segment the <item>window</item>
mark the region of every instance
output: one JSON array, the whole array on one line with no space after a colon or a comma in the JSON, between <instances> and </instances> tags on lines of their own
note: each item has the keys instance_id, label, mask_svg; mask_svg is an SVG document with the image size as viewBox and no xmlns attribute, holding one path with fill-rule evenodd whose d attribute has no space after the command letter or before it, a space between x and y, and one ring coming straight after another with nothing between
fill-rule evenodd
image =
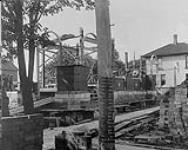
<instances>
[{"instance_id":1,"label":"window","mask_svg":"<svg viewBox=\"0 0 188 150\"><path fill-rule=\"evenodd\" d=\"M185 58L185 68L188 69L188 55L186 55Z\"/></svg>"},{"instance_id":2,"label":"window","mask_svg":"<svg viewBox=\"0 0 188 150\"><path fill-rule=\"evenodd\" d=\"M185 75L185 79L188 80L188 73L186 74Z\"/></svg>"},{"instance_id":3,"label":"window","mask_svg":"<svg viewBox=\"0 0 188 150\"><path fill-rule=\"evenodd\" d=\"M152 82L153 80L153 85L156 86L156 75L152 75L152 80L153 78Z\"/></svg>"},{"instance_id":4,"label":"window","mask_svg":"<svg viewBox=\"0 0 188 150\"><path fill-rule=\"evenodd\" d=\"M166 76L167 75L163 74L161 76L161 86L165 85L166 83Z\"/></svg>"}]
</instances>

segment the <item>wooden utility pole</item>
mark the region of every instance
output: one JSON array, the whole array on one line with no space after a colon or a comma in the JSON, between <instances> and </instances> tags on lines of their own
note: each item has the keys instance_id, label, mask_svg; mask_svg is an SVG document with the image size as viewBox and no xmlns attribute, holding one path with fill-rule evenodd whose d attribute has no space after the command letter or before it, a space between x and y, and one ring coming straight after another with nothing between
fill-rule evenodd
<instances>
[{"instance_id":1,"label":"wooden utility pole","mask_svg":"<svg viewBox=\"0 0 188 150\"><path fill-rule=\"evenodd\" d=\"M84 32L83 28L80 28L80 64L83 65L83 55L84 51L83 53L84 47Z\"/></svg>"},{"instance_id":2,"label":"wooden utility pole","mask_svg":"<svg viewBox=\"0 0 188 150\"><path fill-rule=\"evenodd\" d=\"M134 50L134 54L133 63L133 70L137 69L136 68L136 63L135 56L135 52Z\"/></svg>"},{"instance_id":3,"label":"wooden utility pole","mask_svg":"<svg viewBox=\"0 0 188 150\"><path fill-rule=\"evenodd\" d=\"M112 81L113 83L112 74L112 44L110 28L109 9L109 1L107 0L95 0L96 26L97 35L98 51L98 64L99 86L99 109L100 113L99 122L99 149L104 150L115 150L115 142L114 123L114 105L113 94Z\"/></svg>"},{"instance_id":4,"label":"wooden utility pole","mask_svg":"<svg viewBox=\"0 0 188 150\"><path fill-rule=\"evenodd\" d=\"M40 96L40 48L41 47L37 46L36 59L37 63L36 61L36 67L37 81L37 97L39 100Z\"/></svg>"},{"instance_id":5,"label":"wooden utility pole","mask_svg":"<svg viewBox=\"0 0 188 150\"><path fill-rule=\"evenodd\" d=\"M127 74L128 70L128 52L125 52L125 71Z\"/></svg>"},{"instance_id":6,"label":"wooden utility pole","mask_svg":"<svg viewBox=\"0 0 188 150\"><path fill-rule=\"evenodd\" d=\"M45 88L45 49L43 47L42 54L42 87Z\"/></svg>"},{"instance_id":7,"label":"wooden utility pole","mask_svg":"<svg viewBox=\"0 0 188 150\"><path fill-rule=\"evenodd\" d=\"M175 65L173 69L174 73L174 87L178 86L177 85L176 80L176 69L177 69Z\"/></svg>"},{"instance_id":8,"label":"wooden utility pole","mask_svg":"<svg viewBox=\"0 0 188 150\"><path fill-rule=\"evenodd\" d=\"M143 72L142 63L142 55L140 58L140 75L139 73L140 77L141 82L142 80L142 70Z\"/></svg>"}]
</instances>

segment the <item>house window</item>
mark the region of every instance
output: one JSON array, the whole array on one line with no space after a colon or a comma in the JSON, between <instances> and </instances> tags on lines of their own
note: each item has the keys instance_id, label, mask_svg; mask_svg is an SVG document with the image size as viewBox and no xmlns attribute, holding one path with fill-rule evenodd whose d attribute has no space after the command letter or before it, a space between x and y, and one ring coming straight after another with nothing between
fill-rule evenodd
<instances>
[{"instance_id":1,"label":"house window","mask_svg":"<svg viewBox=\"0 0 188 150\"><path fill-rule=\"evenodd\" d=\"M186 55L185 58L185 68L188 69L188 55Z\"/></svg>"},{"instance_id":2,"label":"house window","mask_svg":"<svg viewBox=\"0 0 188 150\"><path fill-rule=\"evenodd\" d=\"M188 74L187 72L185 76L186 80L188 80Z\"/></svg>"},{"instance_id":3,"label":"house window","mask_svg":"<svg viewBox=\"0 0 188 150\"><path fill-rule=\"evenodd\" d=\"M161 76L161 86L165 85L166 83L166 76L167 75L163 74Z\"/></svg>"},{"instance_id":4,"label":"house window","mask_svg":"<svg viewBox=\"0 0 188 150\"><path fill-rule=\"evenodd\" d=\"M156 86L156 75L152 75L153 83L154 86Z\"/></svg>"}]
</instances>

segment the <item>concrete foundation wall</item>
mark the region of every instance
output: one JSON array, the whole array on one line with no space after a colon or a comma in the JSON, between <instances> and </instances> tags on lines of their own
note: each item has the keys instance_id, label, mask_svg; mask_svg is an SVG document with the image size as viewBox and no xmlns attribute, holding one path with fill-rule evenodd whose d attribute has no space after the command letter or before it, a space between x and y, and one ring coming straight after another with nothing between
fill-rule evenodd
<instances>
[{"instance_id":1,"label":"concrete foundation wall","mask_svg":"<svg viewBox=\"0 0 188 150\"><path fill-rule=\"evenodd\" d=\"M74 91L68 92L57 92L55 95L55 102L58 103L62 104L66 107L65 108L70 110L73 109L78 109L87 107L88 109L90 102L90 97L91 93L87 92Z\"/></svg>"},{"instance_id":2,"label":"concrete foundation wall","mask_svg":"<svg viewBox=\"0 0 188 150\"><path fill-rule=\"evenodd\" d=\"M42 150L43 138L43 120L41 115L37 114L33 115L31 115L20 117L10 117L2 118L1 122L2 126L1 144L0 147L3 150Z\"/></svg>"},{"instance_id":3,"label":"concrete foundation wall","mask_svg":"<svg viewBox=\"0 0 188 150\"><path fill-rule=\"evenodd\" d=\"M127 104L139 101L146 99L146 96L147 94L152 96L156 95L156 92L152 91L148 91L147 93L142 91L117 91L115 92L114 93L114 98L115 104L121 104L119 105L126 104Z\"/></svg>"}]
</instances>

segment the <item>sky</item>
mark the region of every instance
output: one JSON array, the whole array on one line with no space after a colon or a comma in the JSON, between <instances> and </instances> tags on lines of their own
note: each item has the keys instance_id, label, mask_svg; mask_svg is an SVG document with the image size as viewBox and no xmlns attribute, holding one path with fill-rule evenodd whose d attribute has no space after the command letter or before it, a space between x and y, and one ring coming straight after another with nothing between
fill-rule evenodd
<instances>
[{"instance_id":1,"label":"sky","mask_svg":"<svg viewBox=\"0 0 188 150\"><path fill-rule=\"evenodd\" d=\"M173 34L178 34L178 42L188 42L188 0L110 0L110 16L111 24L115 25L111 28L112 36L115 40L115 45L117 50L119 51L121 60L124 60L124 52L128 52L129 60L133 59L135 51L136 59L137 59L142 55L149 52L154 50L160 47L173 42ZM70 9L66 9L61 13L53 16L43 17L41 20L42 25L47 27L60 35L70 33L77 35L79 34L79 28L83 27L85 33L96 33L95 11L86 11L84 10L78 11L68 8Z\"/></svg>"},{"instance_id":2,"label":"sky","mask_svg":"<svg viewBox=\"0 0 188 150\"><path fill-rule=\"evenodd\" d=\"M112 36L115 40L115 48L119 51L120 55L120 59L124 61L124 52L128 52L129 60L132 60L135 52L136 58L137 59L142 55L154 50L160 47L173 42L173 34L178 34L178 42L188 42L188 0L110 0L110 16L111 24L115 25L111 28ZM43 17L42 16L41 23L44 27L48 27L50 30L54 31L59 35L71 33L77 35L79 34L79 28L83 27L85 33L96 33L95 11L87 11L83 10L81 11L77 11L73 9L69 9L65 8L63 12L53 16Z\"/></svg>"}]
</instances>

